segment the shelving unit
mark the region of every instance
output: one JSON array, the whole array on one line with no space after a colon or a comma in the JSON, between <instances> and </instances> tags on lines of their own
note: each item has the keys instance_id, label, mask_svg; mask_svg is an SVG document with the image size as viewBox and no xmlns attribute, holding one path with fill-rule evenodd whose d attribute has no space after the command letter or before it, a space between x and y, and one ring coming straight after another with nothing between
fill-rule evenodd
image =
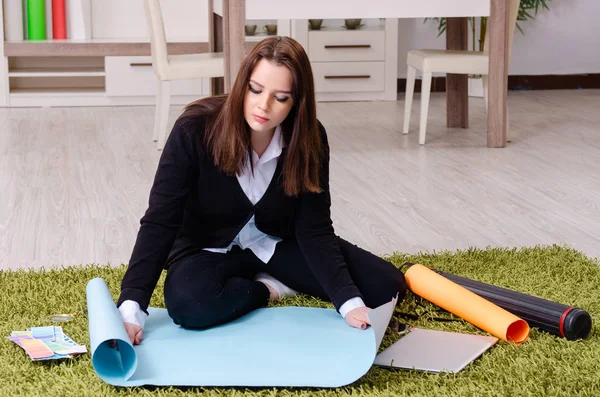
<instances>
[{"instance_id":1,"label":"shelving unit","mask_svg":"<svg viewBox=\"0 0 600 397\"><path fill-rule=\"evenodd\" d=\"M292 22L292 30L295 38L305 47L310 59L315 81L316 97L318 101L352 101L397 100L398 38L398 19L366 19L360 28L351 30L344 27L344 20L324 20L320 30L311 30L307 20L297 20Z\"/></svg>"},{"instance_id":2,"label":"shelving unit","mask_svg":"<svg viewBox=\"0 0 600 397\"><path fill-rule=\"evenodd\" d=\"M144 105L155 104L156 78L151 67L151 55L142 0L104 0L92 1L92 38L87 40L4 41L3 0L0 1L0 107ZM257 24L257 35L246 37L247 49L268 36L263 29L264 25L277 23L277 35L294 37L304 46L311 58L318 101L357 100L396 100L396 90L398 23L395 19L387 20L365 20L365 25L356 31L343 28L344 20L325 20L321 31L309 31L307 20L247 20L248 24ZM161 0L169 50L170 55L208 52L208 0ZM173 82L171 104L184 105L210 93L210 79Z\"/></svg>"},{"instance_id":3,"label":"shelving unit","mask_svg":"<svg viewBox=\"0 0 600 397\"><path fill-rule=\"evenodd\" d=\"M248 43L252 43L259 42L266 38L270 36L264 29L265 24L277 24L277 30L276 35L283 36L292 36L291 31L291 20L247 20L246 23L250 25L257 25L257 29L255 35L246 35L244 40Z\"/></svg>"},{"instance_id":4,"label":"shelving unit","mask_svg":"<svg viewBox=\"0 0 600 397\"><path fill-rule=\"evenodd\" d=\"M55 40L33 41L10 41L4 42L4 56L20 56L24 57L35 56L120 56L125 55L142 56L151 55L149 42L142 39L127 39L101 39L79 40ZM190 41L176 40L168 43L168 50L171 55L194 53L208 52L208 43L200 41Z\"/></svg>"},{"instance_id":5,"label":"shelving unit","mask_svg":"<svg viewBox=\"0 0 600 397\"><path fill-rule=\"evenodd\" d=\"M150 105L155 103L156 78L151 67L133 67L138 64L151 65L151 55L142 0L103 0L92 2L92 38L85 40L39 40L5 41L3 33L4 28L3 1L0 7L0 106L96 106L119 105ZM197 21L207 20L207 0L161 0L168 42L168 50L171 55L208 52L208 24L202 25ZM173 84L171 102L182 106L211 92L209 79L199 79Z\"/></svg>"},{"instance_id":6,"label":"shelving unit","mask_svg":"<svg viewBox=\"0 0 600 397\"><path fill-rule=\"evenodd\" d=\"M69 67L63 68L39 68L23 68L9 69L8 77L70 77L68 76L77 77L94 77L105 76L104 68L100 67L80 68Z\"/></svg>"},{"instance_id":7,"label":"shelving unit","mask_svg":"<svg viewBox=\"0 0 600 397\"><path fill-rule=\"evenodd\" d=\"M104 67L104 57L93 56L87 57L72 57L66 58L57 56L51 57L31 56L29 57L8 57L8 65L9 97L15 97L31 95L38 93L46 98L53 93L64 96L69 93L77 96L85 94L101 95L104 91L104 80L106 75Z\"/></svg>"}]
</instances>

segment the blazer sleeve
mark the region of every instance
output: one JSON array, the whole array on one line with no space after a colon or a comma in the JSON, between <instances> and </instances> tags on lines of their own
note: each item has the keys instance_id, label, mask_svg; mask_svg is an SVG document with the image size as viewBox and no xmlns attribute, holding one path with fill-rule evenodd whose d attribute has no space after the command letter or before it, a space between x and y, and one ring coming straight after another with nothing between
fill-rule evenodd
<instances>
[{"instance_id":1,"label":"blazer sleeve","mask_svg":"<svg viewBox=\"0 0 600 397\"><path fill-rule=\"evenodd\" d=\"M323 153L319 173L321 193L306 192L301 194L299 200L299 207L295 223L295 232L298 243L308 264L338 311L343 303L354 297L364 298L351 278L347 265L342 255L335 235L330 213L331 201L329 186L329 164L330 158L328 141L324 127L319 123L323 147Z\"/></svg>"},{"instance_id":2,"label":"blazer sleeve","mask_svg":"<svg viewBox=\"0 0 600 397\"><path fill-rule=\"evenodd\" d=\"M138 303L143 311L147 313L149 302L168 257L174 241L182 223L185 203L199 171L199 158L195 134L196 128L191 128L179 119L175 124L162 152L157 168L153 184L150 191L148 208L140 221L140 226L129 264L121 284L121 293L116 306L127 300L132 300Z\"/></svg>"}]
</instances>

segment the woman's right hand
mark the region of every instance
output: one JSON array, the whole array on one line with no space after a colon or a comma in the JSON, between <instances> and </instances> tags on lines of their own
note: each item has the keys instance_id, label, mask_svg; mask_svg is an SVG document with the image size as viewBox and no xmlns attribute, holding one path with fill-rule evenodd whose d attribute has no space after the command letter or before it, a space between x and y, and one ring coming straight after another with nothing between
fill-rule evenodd
<instances>
[{"instance_id":1,"label":"woman's right hand","mask_svg":"<svg viewBox=\"0 0 600 397\"><path fill-rule=\"evenodd\" d=\"M125 329L128 335L130 340L133 345L137 345L141 343L143 338L143 328L135 324L127 322L124 322Z\"/></svg>"}]
</instances>

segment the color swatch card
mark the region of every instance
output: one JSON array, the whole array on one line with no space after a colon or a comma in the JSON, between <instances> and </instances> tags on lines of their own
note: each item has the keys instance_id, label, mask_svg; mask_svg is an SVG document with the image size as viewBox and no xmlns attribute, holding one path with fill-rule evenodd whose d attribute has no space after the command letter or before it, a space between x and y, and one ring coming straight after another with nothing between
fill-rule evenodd
<instances>
[{"instance_id":1,"label":"color swatch card","mask_svg":"<svg viewBox=\"0 0 600 397\"><path fill-rule=\"evenodd\" d=\"M13 331L8 338L10 340L25 350L25 351L33 361L69 358L77 354L87 353L86 345L80 345L64 334L61 326L46 326L44 327L35 327L29 328L25 331Z\"/></svg>"},{"instance_id":2,"label":"color swatch card","mask_svg":"<svg viewBox=\"0 0 600 397\"><path fill-rule=\"evenodd\" d=\"M44 327L37 327L29 328L28 331L30 331L33 337L33 338L41 340L58 340L56 339L63 340L62 333L62 327L46 326ZM58 331L62 335L57 335ZM56 330L54 329L60 329L60 331Z\"/></svg>"},{"instance_id":3,"label":"color swatch card","mask_svg":"<svg viewBox=\"0 0 600 397\"><path fill-rule=\"evenodd\" d=\"M40 340L31 338L33 339L21 339L21 346L26 352L32 360L52 357L55 353L43 342Z\"/></svg>"}]
</instances>

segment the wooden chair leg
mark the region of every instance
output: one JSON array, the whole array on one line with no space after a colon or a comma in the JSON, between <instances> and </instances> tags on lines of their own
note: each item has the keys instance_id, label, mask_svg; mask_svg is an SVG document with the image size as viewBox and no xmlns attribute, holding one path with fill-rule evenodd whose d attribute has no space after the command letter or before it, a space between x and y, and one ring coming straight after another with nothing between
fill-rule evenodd
<instances>
[{"instance_id":1,"label":"wooden chair leg","mask_svg":"<svg viewBox=\"0 0 600 397\"><path fill-rule=\"evenodd\" d=\"M489 87L489 76L487 75L483 75L482 78L484 94L484 101L486 114L488 113ZM508 110L507 109L506 123L507 127L506 138L507 142L511 142L512 138L509 120Z\"/></svg>"},{"instance_id":2,"label":"wooden chair leg","mask_svg":"<svg viewBox=\"0 0 600 397\"><path fill-rule=\"evenodd\" d=\"M512 142L512 138L510 122L509 121L509 112L507 108L506 119L506 126L507 124L506 133L506 138L507 142Z\"/></svg>"}]
</instances>

